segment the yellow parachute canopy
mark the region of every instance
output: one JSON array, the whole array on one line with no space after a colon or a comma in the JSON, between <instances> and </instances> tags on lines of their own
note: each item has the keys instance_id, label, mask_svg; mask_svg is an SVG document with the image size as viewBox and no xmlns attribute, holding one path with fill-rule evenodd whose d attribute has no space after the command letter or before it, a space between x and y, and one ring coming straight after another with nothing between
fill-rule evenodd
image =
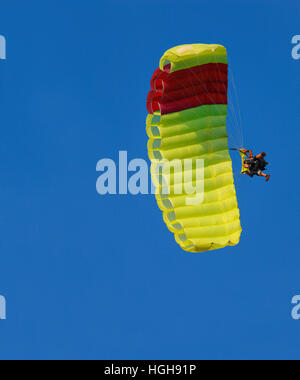
<instances>
[{"instance_id":1,"label":"yellow parachute canopy","mask_svg":"<svg viewBox=\"0 0 300 380\"><path fill-rule=\"evenodd\" d=\"M166 52L160 62L160 68L156 70L151 81L151 90L148 96L147 105L149 113L146 124L147 133L149 137L148 148L149 157L152 162L151 170L152 180L156 188L156 197L158 205L163 212L163 218L169 230L174 233L176 241L187 252L204 252L238 244L242 232L232 169L232 163L229 153L226 125L227 111L228 68L226 49L220 45L193 44L176 47ZM197 171L196 160L203 160L204 166L201 171ZM192 193L186 189L196 188L200 183L201 193ZM185 171L185 160L192 160L194 164Z\"/></svg>"}]
</instances>

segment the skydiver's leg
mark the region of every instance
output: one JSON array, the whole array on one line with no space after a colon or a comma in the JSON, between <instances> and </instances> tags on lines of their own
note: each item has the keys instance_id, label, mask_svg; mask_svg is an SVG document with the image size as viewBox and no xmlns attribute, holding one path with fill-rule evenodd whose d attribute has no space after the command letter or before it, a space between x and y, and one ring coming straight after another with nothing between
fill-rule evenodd
<instances>
[{"instance_id":1,"label":"skydiver's leg","mask_svg":"<svg viewBox=\"0 0 300 380\"><path fill-rule=\"evenodd\" d=\"M267 175L260 170L258 170L257 173L258 176L261 176L266 177Z\"/></svg>"},{"instance_id":2,"label":"skydiver's leg","mask_svg":"<svg viewBox=\"0 0 300 380\"><path fill-rule=\"evenodd\" d=\"M262 177L266 178L267 183L268 182L270 178L270 175L268 175L259 170L257 173L258 176L262 176Z\"/></svg>"}]
</instances>

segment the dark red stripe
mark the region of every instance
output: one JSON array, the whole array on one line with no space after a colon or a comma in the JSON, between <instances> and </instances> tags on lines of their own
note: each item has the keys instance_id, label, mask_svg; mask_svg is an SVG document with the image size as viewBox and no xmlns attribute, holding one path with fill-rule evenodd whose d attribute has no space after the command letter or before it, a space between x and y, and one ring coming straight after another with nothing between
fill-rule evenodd
<instances>
[{"instance_id":1,"label":"dark red stripe","mask_svg":"<svg viewBox=\"0 0 300 380\"><path fill-rule=\"evenodd\" d=\"M223 104L227 104L227 95L216 93L207 93L205 94L201 94L197 96L191 98L187 98L177 101L170 103L158 103L162 114L167 114L181 111L205 105Z\"/></svg>"},{"instance_id":2,"label":"dark red stripe","mask_svg":"<svg viewBox=\"0 0 300 380\"><path fill-rule=\"evenodd\" d=\"M162 84L162 81L166 83L171 82L179 82L190 80L190 82L194 82L196 78L203 80L208 79L214 75L213 80L217 77L227 80L228 68L228 64L207 64L205 65L197 66L187 69L177 71L170 74L166 72L159 69L160 68L156 69L151 80L151 88L156 89L160 88Z\"/></svg>"},{"instance_id":3,"label":"dark red stripe","mask_svg":"<svg viewBox=\"0 0 300 380\"><path fill-rule=\"evenodd\" d=\"M227 84L223 82L203 82L190 87L184 87L181 89L177 89L173 91L165 91L161 90L156 92L160 95L160 101L164 103L165 102L170 102L184 98L196 96L201 94L210 93L221 93L225 95L227 94Z\"/></svg>"},{"instance_id":4,"label":"dark red stripe","mask_svg":"<svg viewBox=\"0 0 300 380\"><path fill-rule=\"evenodd\" d=\"M227 104L228 74L228 66L224 64L209 64L186 69L171 73L157 69L154 74L151 80L151 90L148 95L147 102L148 113L152 113L160 110L162 114L176 112L191 108L197 107L202 105L219 104Z\"/></svg>"},{"instance_id":5,"label":"dark red stripe","mask_svg":"<svg viewBox=\"0 0 300 380\"><path fill-rule=\"evenodd\" d=\"M217 70L212 70L197 74L191 71L189 73L186 77L164 81L160 81L161 83L160 87L156 87L155 90L163 87L164 91L173 91L179 89L198 85L202 83L206 83L217 82L227 83L227 74L220 72Z\"/></svg>"}]
</instances>

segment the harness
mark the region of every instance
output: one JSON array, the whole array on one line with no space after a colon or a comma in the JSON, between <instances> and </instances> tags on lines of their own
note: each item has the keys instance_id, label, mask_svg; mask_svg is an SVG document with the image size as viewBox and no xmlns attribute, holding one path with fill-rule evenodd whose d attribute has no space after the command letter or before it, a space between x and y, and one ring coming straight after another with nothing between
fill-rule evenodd
<instances>
[{"instance_id":1,"label":"harness","mask_svg":"<svg viewBox=\"0 0 300 380\"><path fill-rule=\"evenodd\" d=\"M249 172L254 175L259 171L263 171L265 170L267 165L269 164L263 159L265 158L258 158L252 157L254 158L249 158L246 151L243 149L230 149L232 150L236 150L240 153L242 162L242 165L241 174L249 173Z\"/></svg>"},{"instance_id":2,"label":"harness","mask_svg":"<svg viewBox=\"0 0 300 380\"><path fill-rule=\"evenodd\" d=\"M242 167L241 174L248 172L255 174L259 171L265 171L267 164L268 166L268 162L265 161L264 158L258 158L252 157L254 158L249 158L244 150L238 150L241 156L242 162Z\"/></svg>"}]
</instances>

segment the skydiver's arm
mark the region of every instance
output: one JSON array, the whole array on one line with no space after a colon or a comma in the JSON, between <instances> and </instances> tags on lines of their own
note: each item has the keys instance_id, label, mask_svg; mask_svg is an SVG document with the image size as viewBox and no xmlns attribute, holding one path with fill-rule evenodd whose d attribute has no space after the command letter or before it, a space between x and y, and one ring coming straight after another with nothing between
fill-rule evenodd
<instances>
[{"instance_id":1,"label":"skydiver's arm","mask_svg":"<svg viewBox=\"0 0 300 380\"><path fill-rule=\"evenodd\" d=\"M244 149L240 151L245 154L248 158L252 159L253 157L253 152L250 150L249 150Z\"/></svg>"}]
</instances>

